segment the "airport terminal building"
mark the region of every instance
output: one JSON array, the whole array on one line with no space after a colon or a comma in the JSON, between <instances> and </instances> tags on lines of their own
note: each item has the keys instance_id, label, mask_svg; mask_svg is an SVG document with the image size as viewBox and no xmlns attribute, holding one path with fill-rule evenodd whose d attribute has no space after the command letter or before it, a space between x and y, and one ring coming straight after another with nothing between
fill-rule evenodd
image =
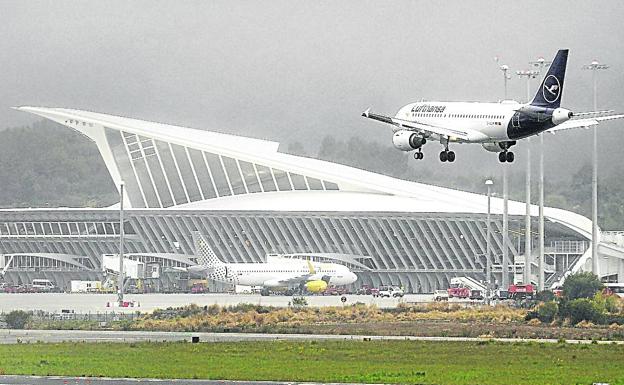
<instances>
[{"instance_id":1,"label":"airport terminal building","mask_svg":"<svg viewBox=\"0 0 624 385\"><path fill-rule=\"evenodd\" d=\"M470 276L483 281L485 274L487 196L402 180L334 163L278 152L279 143L83 111L53 108L20 107L20 110L36 114L76 130L94 141L116 185L125 182L125 250L133 258L159 265L163 270L195 264L192 231L202 232L222 259L229 262L261 262L270 254L293 254L331 260L348 265L358 276L357 286L390 284L404 287L408 292L427 292L448 287L448 281L454 276ZM62 285L70 279L88 279L102 274L102 255L119 253L119 212L117 208L40 208L0 210L0 268L9 282L28 282L34 278L51 277ZM545 208L546 286L556 284L568 272L591 268L591 220L561 209ZM500 282L502 249L506 248L511 259L511 272L524 269L524 203L509 201L509 243L503 246L502 199L492 198L492 238L493 270ZM622 247L603 241L599 246L601 256L601 276L618 281L624 274ZM529 262L533 281L537 278L536 248ZM537 207L532 207L535 233L533 244L537 244Z\"/></svg>"}]
</instances>

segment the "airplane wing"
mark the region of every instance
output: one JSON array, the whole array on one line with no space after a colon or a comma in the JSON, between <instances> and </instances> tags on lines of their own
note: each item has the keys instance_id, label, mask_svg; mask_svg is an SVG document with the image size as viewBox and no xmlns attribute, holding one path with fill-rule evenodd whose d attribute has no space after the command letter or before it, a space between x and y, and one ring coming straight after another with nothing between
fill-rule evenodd
<instances>
[{"instance_id":1,"label":"airplane wing","mask_svg":"<svg viewBox=\"0 0 624 385\"><path fill-rule=\"evenodd\" d=\"M619 114L615 115L612 115L581 119L575 119L569 120L565 122L547 130L546 132L553 133L553 134L559 131L571 129L576 128L588 128L592 126L596 125L604 121L606 121L624 118L624 114Z\"/></svg>"},{"instance_id":2,"label":"airplane wing","mask_svg":"<svg viewBox=\"0 0 624 385\"><path fill-rule=\"evenodd\" d=\"M316 270L310 261L306 261L308 266L309 272L304 274L299 275L290 277L286 279L276 280L272 280L264 282L264 286L288 286L301 283L302 282L306 282L310 280L316 274Z\"/></svg>"},{"instance_id":3,"label":"airplane wing","mask_svg":"<svg viewBox=\"0 0 624 385\"><path fill-rule=\"evenodd\" d=\"M427 133L439 137L444 137L454 141L468 141L470 132L431 125L423 123L403 120L373 113L371 113L370 108L362 113L362 116L371 119L375 120L401 128L418 132Z\"/></svg>"}]
</instances>

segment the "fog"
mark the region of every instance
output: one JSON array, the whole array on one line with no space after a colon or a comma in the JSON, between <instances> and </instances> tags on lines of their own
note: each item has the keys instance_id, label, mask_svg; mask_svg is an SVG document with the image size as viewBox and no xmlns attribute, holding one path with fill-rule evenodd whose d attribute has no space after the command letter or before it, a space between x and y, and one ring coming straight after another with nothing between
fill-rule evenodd
<instances>
[{"instance_id":1,"label":"fog","mask_svg":"<svg viewBox=\"0 0 624 385\"><path fill-rule=\"evenodd\" d=\"M321 138L329 133L343 139L356 135L371 141L389 143L392 134L388 126L359 117L368 106L378 113L394 114L400 106L419 99L442 100L496 101L503 98L503 77L498 65L509 64L514 75L509 81L509 98L526 99L526 81L515 76L515 71L529 68L527 62L543 55L549 61L560 47L571 49L562 105L576 111L592 110L591 75L580 67L596 58L612 67L599 75L599 108L624 111L624 22L624 3L617 1L586 2L414 1L271 1L267 2L235 1L183 2L167 1L4 1L0 3L0 128L31 124L37 118L8 108L17 105L55 106L88 110L269 139L287 143L299 141L314 155ZM590 158L591 132L580 130L547 137L547 175L554 177L575 170ZM440 164L436 157L442 146L430 143L425 147L426 161L414 162L414 167L436 168L451 175L477 169L491 170L499 167L495 154L486 153L477 145L457 145L452 148L458 155L454 164ZM606 167L620 167L617 162L624 133L622 123L608 123L600 126L600 162ZM519 172L524 168L524 143L515 148L517 159L512 168Z\"/></svg>"}]
</instances>

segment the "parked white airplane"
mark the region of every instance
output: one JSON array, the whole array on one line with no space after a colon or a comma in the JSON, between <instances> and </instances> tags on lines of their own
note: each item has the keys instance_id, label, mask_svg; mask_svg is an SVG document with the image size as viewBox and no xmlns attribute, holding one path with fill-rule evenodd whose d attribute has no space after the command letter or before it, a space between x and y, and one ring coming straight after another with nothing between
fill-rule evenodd
<instances>
[{"instance_id":1,"label":"parked white airplane","mask_svg":"<svg viewBox=\"0 0 624 385\"><path fill-rule=\"evenodd\" d=\"M345 266L339 264L314 262L305 260L274 257L270 257L266 263L225 263L220 260L201 234L193 233L198 266L192 266L187 269L190 273L207 276L216 281L237 285L256 286L261 286L266 289L273 288L299 288L304 287L311 292L322 292L330 285L338 286L351 284L357 280L357 276Z\"/></svg>"},{"instance_id":2,"label":"parked white airplane","mask_svg":"<svg viewBox=\"0 0 624 385\"><path fill-rule=\"evenodd\" d=\"M567 129L597 125L602 121L623 118L624 114L616 115L598 116L612 111L601 111L578 113L560 107L568 53L567 49L558 52L532 101L526 104L521 104L514 101L505 101L498 103L458 102L421 102L409 104L403 107L392 117L372 113L369 108L361 116L393 125L394 134L392 140L395 147L402 151L419 150L413 154L415 159L423 159L422 146L429 140L439 141L445 148L439 155L442 162L454 162L456 153L449 151L449 143L479 143L489 152L499 152L499 162L513 162L514 154L509 150L518 140L545 132L552 132ZM588 118L578 118L592 115Z\"/></svg>"}]
</instances>

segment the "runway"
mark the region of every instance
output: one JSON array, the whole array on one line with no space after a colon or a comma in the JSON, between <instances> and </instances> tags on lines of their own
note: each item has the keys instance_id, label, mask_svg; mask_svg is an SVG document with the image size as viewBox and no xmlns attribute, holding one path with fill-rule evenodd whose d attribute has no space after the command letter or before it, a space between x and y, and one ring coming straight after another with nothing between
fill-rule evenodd
<instances>
[{"instance_id":1,"label":"runway","mask_svg":"<svg viewBox=\"0 0 624 385\"><path fill-rule=\"evenodd\" d=\"M190 332L157 332L135 331L100 331L78 330L22 330L0 329L0 344L31 343L43 342L48 343L73 342L113 342L120 343L143 342L160 342L191 341L192 337L198 337L200 342L206 343L217 342L264 341L286 340L293 341L326 340L360 340L364 341L387 340L433 341L474 342L487 340L503 342L522 342L559 343L558 339L489 338L401 336L393 335L387 336L365 335L308 334L275 334L253 333L212 333ZM605 344L614 344L623 345L624 341L565 340L567 343L586 344L592 343Z\"/></svg>"},{"instance_id":2,"label":"runway","mask_svg":"<svg viewBox=\"0 0 624 385\"><path fill-rule=\"evenodd\" d=\"M57 376L42 377L38 376L24 376L0 375L0 385L100 385L165 385L169 384L182 385L296 385L300 384L303 385L330 384L328 383L314 383L292 382L256 381L235 381L213 380L196 380L174 379L161 380L155 379L138 379L114 378L67 377ZM334 385L359 385L342 383Z\"/></svg>"},{"instance_id":3,"label":"runway","mask_svg":"<svg viewBox=\"0 0 624 385\"><path fill-rule=\"evenodd\" d=\"M125 312L150 312L157 308L178 307L193 304L201 306L219 305L226 306L241 304L253 304L280 307L287 307L292 300L293 296L267 296L243 294L224 294L220 293L200 294L142 294L126 295L125 300L135 302L136 307L123 308L111 307L117 299L115 294L76 294L54 293L34 293L12 294L0 293L0 312L8 312L14 310L60 312L65 309L79 313L120 311ZM402 298L375 298L369 295L346 295L347 301L343 304L340 296L305 296L309 306L313 307L334 306L340 306L358 303L371 304L384 308L396 307L400 302L432 302L432 295L419 294L417 295L407 295Z\"/></svg>"}]
</instances>

